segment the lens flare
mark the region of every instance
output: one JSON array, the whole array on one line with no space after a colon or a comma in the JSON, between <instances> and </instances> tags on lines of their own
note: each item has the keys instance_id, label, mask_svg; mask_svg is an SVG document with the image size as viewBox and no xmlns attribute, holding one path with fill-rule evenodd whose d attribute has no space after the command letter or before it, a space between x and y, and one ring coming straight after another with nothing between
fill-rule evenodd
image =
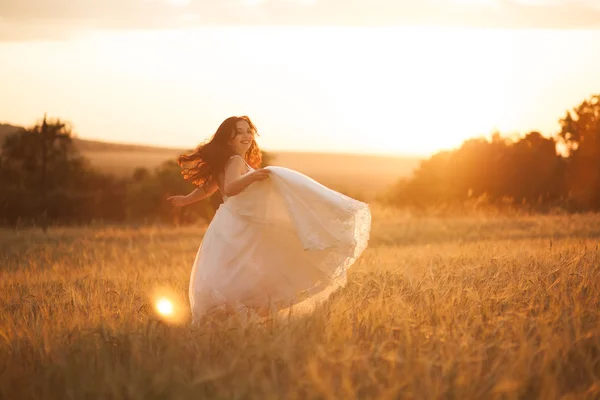
<instances>
[{"instance_id":1,"label":"lens flare","mask_svg":"<svg viewBox=\"0 0 600 400\"><path fill-rule=\"evenodd\" d=\"M157 311L162 315L166 316L170 316L173 315L174 311L173 303L167 299L166 298L162 298L157 301L156 306Z\"/></svg>"},{"instance_id":2,"label":"lens flare","mask_svg":"<svg viewBox=\"0 0 600 400\"><path fill-rule=\"evenodd\" d=\"M162 321L168 324L177 325L183 324L187 322L189 317L189 309L186 305L185 300L181 293L176 291L168 287L163 286L159 287L156 287L151 295L151 304L153 304L155 315Z\"/></svg>"}]
</instances>

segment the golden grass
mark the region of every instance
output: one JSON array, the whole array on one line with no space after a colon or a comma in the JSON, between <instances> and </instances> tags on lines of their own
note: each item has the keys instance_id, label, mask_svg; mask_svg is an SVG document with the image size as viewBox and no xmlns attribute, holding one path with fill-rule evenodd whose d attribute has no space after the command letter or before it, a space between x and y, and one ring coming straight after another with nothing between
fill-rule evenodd
<instances>
[{"instance_id":1,"label":"golden grass","mask_svg":"<svg viewBox=\"0 0 600 400\"><path fill-rule=\"evenodd\" d=\"M600 391L600 215L429 218L374 208L374 224L370 246L351 271L348 284L312 315L300 320L245 323L233 318L198 327L165 325L156 318L151 301L155 287L168 286L186 300L189 270L204 231L201 227L173 228L55 228L46 236L36 231L0 231L0 399L57 399L111 398L136 399L210 399L415 398L598 398Z\"/></svg>"}]
</instances>

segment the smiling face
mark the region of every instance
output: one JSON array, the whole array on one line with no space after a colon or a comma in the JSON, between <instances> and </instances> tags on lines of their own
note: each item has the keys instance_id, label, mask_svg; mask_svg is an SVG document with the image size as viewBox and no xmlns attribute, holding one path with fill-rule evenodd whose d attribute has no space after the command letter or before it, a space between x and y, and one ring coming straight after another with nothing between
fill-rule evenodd
<instances>
[{"instance_id":1,"label":"smiling face","mask_svg":"<svg viewBox=\"0 0 600 400\"><path fill-rule=\"evenodd\" d=\"M247 121L243 120L236 121L236 126L228 143L231 148L235 153L245 157L246 154L253 142L255 133L253 129Z\"/></svg>"}]
</instances>

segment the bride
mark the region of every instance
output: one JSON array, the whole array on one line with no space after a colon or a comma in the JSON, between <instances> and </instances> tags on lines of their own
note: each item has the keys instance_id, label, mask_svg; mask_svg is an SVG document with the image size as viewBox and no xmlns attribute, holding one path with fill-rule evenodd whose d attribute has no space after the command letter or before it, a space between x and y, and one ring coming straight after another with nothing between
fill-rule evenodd
<instances>
[{"instance_id":1,"label":"bride","mask_svg":"<svg viewBox=\"0 0 600 400\"><path fill-rule=\"evenodd\" d=\"M310 312L334 291L346 283L346 272L367 246L371 223L371 215L368 205L329 189L301 173L282 167L260 168L261 154L255 140L256 128L247 116L227 118L208 142L199 146L192 154L179 156L179 161L184 179L199 187L187 195L168 197L172 204L181 207L204 199L219 191L224 201L218 209L205 234L192 267L189 288L189 296L193 320L197 322L208 313L219 310L264 316L273 310L297 314Z\"/></svg>"}]
</instances>

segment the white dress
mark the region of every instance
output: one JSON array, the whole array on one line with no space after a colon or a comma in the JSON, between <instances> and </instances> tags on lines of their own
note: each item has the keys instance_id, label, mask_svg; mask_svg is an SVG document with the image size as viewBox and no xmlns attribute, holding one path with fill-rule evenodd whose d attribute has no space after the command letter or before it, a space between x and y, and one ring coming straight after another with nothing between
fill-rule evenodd
<instances>
[{"instance_id":1,"label":"white dress","mask_svg":"<svg viewBox=\"0 0 600 400\"><path fill-rule=\"evenodd\" d=\"M367 246L371 224L371 215L368 205L332 190L298 172L282 167L266 167L272 172L266 180L253 183L238 195L224 198L205 234L192 268L189 289L190 304L194 323L209 312L225 307L240 311L269 308L295 315L309 313L339 287L345 285L347 270Z\"/></svg>"}]
</instances>

